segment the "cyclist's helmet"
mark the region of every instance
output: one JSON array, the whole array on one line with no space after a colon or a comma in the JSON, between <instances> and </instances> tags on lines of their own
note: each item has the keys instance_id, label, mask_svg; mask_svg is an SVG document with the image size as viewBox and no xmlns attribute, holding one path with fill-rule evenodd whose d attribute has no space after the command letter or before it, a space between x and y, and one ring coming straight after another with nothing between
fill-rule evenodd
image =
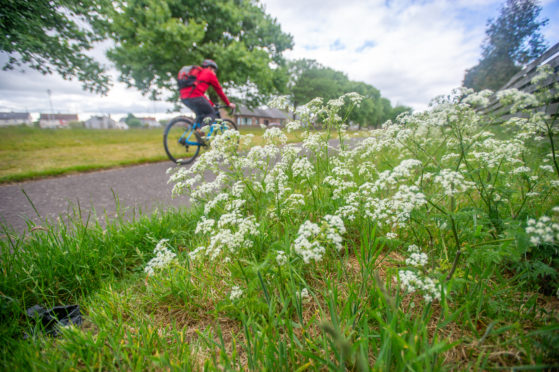
<instances>
[{"instance_id":1,"label":"cyclist's helmet","mask_svg":"<svg viewBox=\"0 0 559 372\"><path fill-rule=\"evenodd\" d=\"M213 67L216 71L218 68L216 62L210 59L205 59L202 64L202 67L206 68L209 67Z\"/></svg>"}]
</instances>

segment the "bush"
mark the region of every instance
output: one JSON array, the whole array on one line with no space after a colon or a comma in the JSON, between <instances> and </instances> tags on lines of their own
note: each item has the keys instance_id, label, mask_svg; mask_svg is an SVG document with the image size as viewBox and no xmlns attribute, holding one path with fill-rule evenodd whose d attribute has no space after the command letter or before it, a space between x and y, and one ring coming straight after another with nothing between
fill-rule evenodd
<instances>
[{"instance_id":1,"label":"bush","mask_svg":"<svg viewBox=\"0 0 559 372\"><path fill-rule=\"evenodd\" d=\"M68 127L72 129L84 128L85 126L84 122L80 121L71 121L68 123Z\"/></svg>"}]
</instances>

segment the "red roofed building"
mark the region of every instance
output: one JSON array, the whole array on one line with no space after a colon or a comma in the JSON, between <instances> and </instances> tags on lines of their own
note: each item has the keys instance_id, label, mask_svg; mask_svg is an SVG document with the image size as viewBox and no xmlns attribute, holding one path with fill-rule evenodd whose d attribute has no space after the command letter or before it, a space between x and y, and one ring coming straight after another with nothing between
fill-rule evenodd
<instances>
[{"instance_id":1,"label":"red roofed building","mask_svg":"<svg viewBox=\"0 0 559 372\"><path fill-rule=\"evenodd\" d=\"M73 121L79 121L78 114L46 114L40 113L39 124L41 128L49 128L64 127L68 127L68 124Z\"/></svg>"}]
</instances>

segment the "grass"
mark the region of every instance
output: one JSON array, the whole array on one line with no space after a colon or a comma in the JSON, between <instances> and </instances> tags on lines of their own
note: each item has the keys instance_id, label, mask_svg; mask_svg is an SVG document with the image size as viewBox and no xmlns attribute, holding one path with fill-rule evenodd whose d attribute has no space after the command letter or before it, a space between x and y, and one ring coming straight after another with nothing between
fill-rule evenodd
<instances>
[{"instance_id":1,"label":"grass","mask_svg":"<svg viewBox=\"0 0 559 372\"><path fill-rule=\"evenodd\" d=\"M162 161L167 160L162 145L162 129L131 129L126 131L110 130L64 129L43 129L24 127L0 128L0 183L12 182L45 177L142 163Z\"/></svg>"},{"instance_id":2,"label":"grass","mask_svg":"<svg viewBox=\"0 0 559 372\"><path fill-rule=\"evenodd\" d=\"M0 353L0 364L6 369L33 371L86 369L117 370L223 370L294 370L369 370L408 369L419 370L485 370L491 366L523 364L527 355L537 355L538 342L552 342L557 326L545 329L537 326L550 317L558 303L551 302L536 293L524 293L520 299L507 282L497 277L481 288L460 289L460 297L423 307L421 296L406 296L390 284L401 257L394 245L375 236L375 229L369 226L349 232L358 245L351 244L338 255L330 256L321 264L311 266L300 275L295 271L277 272L273 267L257 264L260 268L253 271L250 260L236 266L214 261L209 271L206 263L189 261L186 253L192 249L194 229L202 211L195 209L189 212L173 211L163 214L145 215L126 225L117 218L104 229L95 224L85 227L77 211L69 227L48 225L25 236L2 242L0 338L4 340ZM59 338L45 337L38 326L22 317L26 307L38 303L44 306L78 303L85 318L82 326L65 328ZM170 245L184 264L171 266L164 274L146 278L143 269L156 242L163 237L171 237ZM230 276L246 279L244 298L234 303L229 300ZM311 288L309 301L294 295L303 285ZM496 319L490 309L496 305L500 313ZM525 304L537 304L545 301L545 308ZM258 243L255 254L264 248ZM539 362L540 368L553 365ZM486 294L482 299L478 294L480 290ZM463 303L459 298L473 299Z\"/></svg>"},{"instance_id":3,"label":"grass","mask_svg":"<svg viewBox=\"0 0 559 372\"><path fill-rule=\"evenodd\" d=\"M440 127L438 116L429 130L413 123L380 131L353 151L330 154L326 143L315 137L307 146L308 156L298 157L285 147L260 149L215 165L215 152L198 158L199 172L218 172L220 192L215 192L216 183L203 184L201 198L217 196L190 209L143 215L126 224L119 216L104 228L76 212L67 225L44 224L20 236L5 228L5 238L0 241L0 340L0 364L4 370L285 370L380 371L511 370L553 370L559 368L559 300L557 296L557 244L554 238L532 245L525 221L534 217L544 224L557 219L556 174L546 166L541 142L526 142L527 148L500 158L498 170L467 154L467 165L457 166L456 148L471 151L460 140L478 138L467 106L461 106L463 121ZM45 337L42 327L24 315L27 308L38 303L44 307L79 303L85 318L83 325L64 328L59 338ZM435 175L443 177L444 161L469 180L471 189L446 196ZM383 203L397 209L420 199L418 188L428 202L417 205L397 223L389 223L400 210L382 210L373 217L366 214ZM144 271L158 254L153 247L162 244L176 256L150 276ZM304 261L302 252L317 245L302 245L303 237L323 248L320 259ZM503 141L490 141L489 157L510 146L503 131ZM338 250L336 223L327 221L332 214L343 217L344 230ZM405 272L418 275L414 290L403 287ZM374 201L374 205L360 204L346 216L342 210L361 198ZM427 300L428 278L441 298ZM425 255L426 264L409 263L414 251ZM316 231L306 236L302 226L316 223ZM269 161L284 150L284 155L276 164ZM488 199L485 190L500 192ZM530 167L519 172L519 163ZM454 174L454 186L461 180Z\"/></svg>"},{"instance_id":4,"label":"grass","mask_svg":"<svg viewBox=\"0 0 559 372\"><path fill-rule=\"evenodd\" d=\"M168 160L163 148L163 128L119 130L61 129L42 129L23 126L0 128L0 184L103 169L147 163L164 161ZM240 132L244 134L251 133L255 135L254 144L263 143L261 137L263 130L259 128L243 128ZM294 137L290 135L290 141L295 141Z\"/></svg>"}]
</instances>

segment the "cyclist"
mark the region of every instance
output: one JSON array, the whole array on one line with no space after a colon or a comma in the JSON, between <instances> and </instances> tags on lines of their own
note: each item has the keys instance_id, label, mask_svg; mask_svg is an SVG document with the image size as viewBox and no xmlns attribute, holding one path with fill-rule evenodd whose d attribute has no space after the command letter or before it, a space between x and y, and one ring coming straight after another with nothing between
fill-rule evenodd
<instances>
[{"instance_id":1,"label":"cyclist","mask_svg":"<svg viewBox=\"0 0 559 372\"><path fill-rule=\"evenodd\" d=\"M226 105L233 109L237 106L233 103L232 104L224 93L216 75L218 68L217 64L212 59L205 59L201 65L202 69L198 75L194 86L184 88L180 90L180 98L185 105L195 113L196 117L195 122L200 124L200 128L209 122L213 122L216 116L215 110L211 101L206 97L205 93L211 85ZM195 132L198 142L205 144L203 138L203 134L198 127Z\"/></svg>"}]
</instances>

